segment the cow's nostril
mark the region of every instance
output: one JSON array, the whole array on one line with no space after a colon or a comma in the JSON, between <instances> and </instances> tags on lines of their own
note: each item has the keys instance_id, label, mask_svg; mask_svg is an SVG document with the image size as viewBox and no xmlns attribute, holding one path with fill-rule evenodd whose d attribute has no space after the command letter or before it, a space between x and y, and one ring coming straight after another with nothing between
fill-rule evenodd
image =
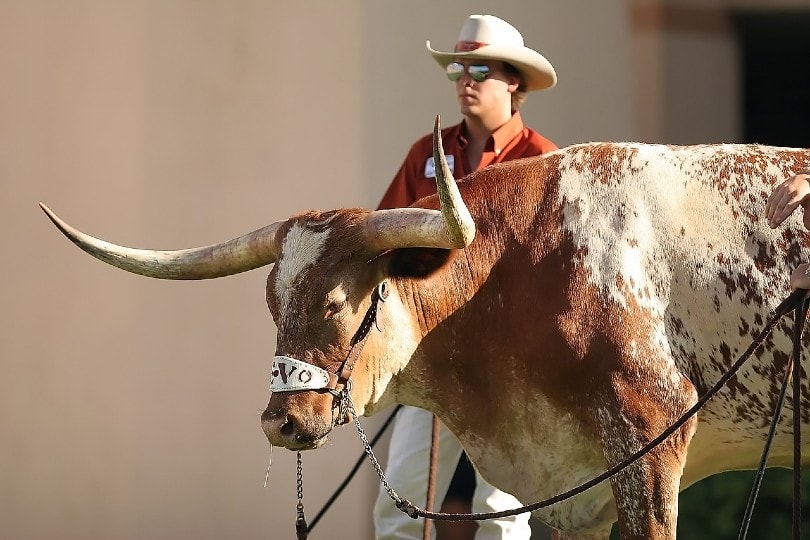
<instances>
[{"instance_id":1,"label":"cow's nostril","mask_svg":"<svg viewBox=\"0 0 810 540\"><path fill-rule=\"evenodd\" d=\"M281 434L286 437L290 437L294 434L295 430L293 421L288 418L285 422L280 429Z\"/></svg>"}]
</instances>

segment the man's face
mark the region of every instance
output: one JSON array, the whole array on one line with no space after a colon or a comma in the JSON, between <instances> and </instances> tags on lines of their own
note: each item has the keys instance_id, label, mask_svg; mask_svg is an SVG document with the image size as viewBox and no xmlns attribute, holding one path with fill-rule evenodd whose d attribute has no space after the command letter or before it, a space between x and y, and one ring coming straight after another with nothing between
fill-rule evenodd
<instances>
[{"instance_id":1,"label":"man's face","mask_svg":"<svg viewBox=\"0 0 810 540\"><path fill-rule=\"evenodd\" d=\"M454 62L456 73L460 73L459 79L454 82L461 113L465 116L478 117L484 117L493 112L499 112L511 107L511 93L517 89L519 81L516 77L507 75L504 68L504 63L500 61L488 60L458 59ZM483 65L488 71L485 79L476 81L475 77L477 73L480 80Z\"/></svg>"}]
</instances>

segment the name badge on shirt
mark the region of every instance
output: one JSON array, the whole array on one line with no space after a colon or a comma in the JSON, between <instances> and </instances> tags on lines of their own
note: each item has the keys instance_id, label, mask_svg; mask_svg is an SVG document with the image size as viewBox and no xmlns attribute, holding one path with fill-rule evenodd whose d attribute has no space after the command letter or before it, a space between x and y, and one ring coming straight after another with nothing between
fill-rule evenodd
<instances>
[{"instance_id":1,"label":"name badge on shirt","mask_svg":"<svg viewBox=\"0 0 810 540\"><path fill-rule=\"evenodd\" d=\"M435 178L436 176L434 157L429 157L425 164L425 170L424 174L426 178ZM454 173L454 155L446 155L446 159L451 173Z\"/></svg>"}]
</instances>

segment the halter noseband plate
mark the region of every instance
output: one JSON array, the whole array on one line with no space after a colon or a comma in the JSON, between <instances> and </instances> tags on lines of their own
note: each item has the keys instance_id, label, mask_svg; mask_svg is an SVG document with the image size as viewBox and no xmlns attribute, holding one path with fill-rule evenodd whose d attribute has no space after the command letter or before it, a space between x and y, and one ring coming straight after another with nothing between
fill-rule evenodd
<instances>
[{"instance_id":1,"label":"halter noseband plate","mask_svg":"<svg viewBox=\"0 0 810 540\"><path fill-rule=\"evenodd\" d=\"M285 392L305 390L317 390L329 387L330 377L327 371L317 366L286 356L273 356L270 386L270 392Z\"/></svg>"}]
</instances>

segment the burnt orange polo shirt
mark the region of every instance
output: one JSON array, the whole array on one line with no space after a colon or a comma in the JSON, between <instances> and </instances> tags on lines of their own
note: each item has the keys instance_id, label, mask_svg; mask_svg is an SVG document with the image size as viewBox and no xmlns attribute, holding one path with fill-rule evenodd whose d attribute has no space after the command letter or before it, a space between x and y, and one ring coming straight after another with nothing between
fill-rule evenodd
<instances>
[{"instance_id":1,"label":"burnt orange polo shirt","mask_svg":"<svg viewBox=\"0 0 810 540\"><path fill-rule=\"evenodd\" d=\"M432 133L418 140L411 148L402 165L388 188L379 205L379 209L395 208L408 206L418 199L436 193L435 174L432 153ZM509 121L495 131L486 143L478 169L504 161L543 154L558 149L557 145L523 124L520 112L515 112ZM467 140L464 136L464 122L441 130L444 150L454 177L458 179L473 171L467 170L464 155Z\"/></svg>"}]
</instances>

